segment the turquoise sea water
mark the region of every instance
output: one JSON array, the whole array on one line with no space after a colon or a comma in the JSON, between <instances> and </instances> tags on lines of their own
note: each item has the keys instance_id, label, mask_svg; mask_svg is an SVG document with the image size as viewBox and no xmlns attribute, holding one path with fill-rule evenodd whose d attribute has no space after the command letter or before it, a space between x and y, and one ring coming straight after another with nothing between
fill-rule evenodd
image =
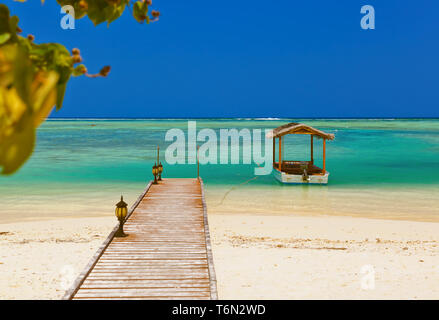
<instances>
[{"instance_id":1,"label":"turquoise sea water","mask_svg":"<svg viewBox=\"0 0 439 320\"><path fill-rule=\"evenodd\" d=\"M200 166L200 173L205 183L209 212L222 213L326 214L356 215L379 217L439 221L439 128L439 120L311 120L289 119L275 120L216 119L212 120L196 120L198 130L203 128L220 129L270 129L291 121L305 123L325 131L335 134L335 140L327 142L327 169L330 173L329 186L287 186L279 184L272 176L254 176L255 164L242 164L242 154L239 165L215 165L209 164ZM32 157L18 173L12 176L0 177L0 222L49 217L111 214L118 194L124 193L129 202L133 202L151 177L151 168L156 158L156 146L160 144L162 161L164 157L164 151L171 142L165 142L165 133L173 127L187 131L187 120L49 120L44 123L38 131L37 147ZM309 160L309 138L305 136L289 136L284 143L284 159L299 160ZM169 165L164 161L165 177L196 177L196 164ZM321 163L321 141L316 141L314 149L317 162ZM230 148L242 148L242 143Z\"/></svg>"}]
</instances>

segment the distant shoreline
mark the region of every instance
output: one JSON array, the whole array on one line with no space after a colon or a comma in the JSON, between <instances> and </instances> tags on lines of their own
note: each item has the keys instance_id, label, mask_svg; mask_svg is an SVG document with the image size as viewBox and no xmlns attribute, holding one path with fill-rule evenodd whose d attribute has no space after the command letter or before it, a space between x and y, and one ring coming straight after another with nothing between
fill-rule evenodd
<instances>
[{"instance_id":1,"label":"distant shoreline","mask_svg":"<svg viewBox=\"0 0 439 320\"><path fill-rule=\"evenodd\" d=\"M282 118L256 117L252 118L252 117L247 118L243 117L230 118L214 117L181 117L169 118L165 117L161 118L159 117L149 118L127 117L67 117L51 117L46 120L51 121L75 121L73 120L82 121L114 121L135 120L139 121L150 120L160 121L167 120L171 121L174 120L240 120L250 121L252 120L261 121L279 121L286 120L284 121L295 120L372 120L387 120L391 121L396 120L439 120L439 117L426 117L422 118L414 117L405 117L401 118L395 117L341 117L311 118L300 118L302 117L294 118Z\"/></svg>"}]
</instances>

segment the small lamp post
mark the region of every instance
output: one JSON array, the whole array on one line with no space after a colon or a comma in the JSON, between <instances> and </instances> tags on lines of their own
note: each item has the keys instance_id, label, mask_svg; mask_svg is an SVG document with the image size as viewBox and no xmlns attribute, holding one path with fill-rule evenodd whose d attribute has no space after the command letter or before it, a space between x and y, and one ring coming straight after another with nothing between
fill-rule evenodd
<instances>
[{"instance_id":1,"label":"small lamp post","mask_svg":"<svg viewBox=\"0 0 439 320\"><path fill-rule=\"evenodd\" d=\"M158 181L162 181L161 175L163 171L163 167L161 163L159 158L160 152L160 148L161 147L157 146L157 161L158 167L157 165L158 171Z\"/></svg>"},{"instance_id":2,"label":"small lamp post","mask_svg":"<svg viewBox=\"0 0 439 320\"><path fill-rule=\"evenodd\" d=\"M154 176L154 179L153 184L158 184L157 179L158 172L159 170L157 165L156 162L152 168L152 172Z\"/></svg>"},{"instance_id":3,"label":"small lamp post","mask_svg":"<svg viewBox=\"0 0 439 320\"><path fill-rule=\"evenodd\" d=\"M123 225L128 212L127 207L127 202L126 204L123 200L123 196L121 196L121 201L116 204L116 208L115 212L116 216L119 221L119 228L116 233L115 236L116 237L124 237L128 236L124 233L123 229Z\"/></svg>"},{"instance_id":4,"label":"small lamp post","mask_svg":"<svg viewBox=\"0 0 439 320\"><path fill-rule=\"evenodd\" d=\"M162 181L162 179L161 175L163 171L163 167L161 163L161 161L158 166L158 172L159 178L158 176L158 181Z\"/></svg>"}]
</instances>

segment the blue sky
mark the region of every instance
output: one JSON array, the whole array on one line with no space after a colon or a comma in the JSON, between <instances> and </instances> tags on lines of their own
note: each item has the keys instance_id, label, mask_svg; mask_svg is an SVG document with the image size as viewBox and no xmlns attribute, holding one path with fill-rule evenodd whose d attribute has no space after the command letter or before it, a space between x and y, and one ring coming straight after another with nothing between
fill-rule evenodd
<instances>
[{"instance_id":1,"label":"blue sky","mask_svg":"<svg viewBox=\"0 0 439 320\"><path fill-rule=\"evenodd\" d=\"M63 109L51 115L57 117L439 117L439 34L439 1L364 0L312 1L279 0L275 1L239 0L230 2L202 0L180 1L153 0L153 7L162 13L160 21L149 25L137 24L128 10L108 28L105 24L96 27L86 18L76 21L76 30L63 30L60 26L60 7L52 0L43 5L37 0L21 3L7 0L11 13L20 16L20 25L25 34L34 34L37 42L60 42L69 49L78 47L90 72L96 72L104 65L111 64L112 70L108 78L91 79L83 77L72 79L68 86ZM366 4L375 6L376 30L362 30L360 7Z\"/></svg>"}]
</instances>

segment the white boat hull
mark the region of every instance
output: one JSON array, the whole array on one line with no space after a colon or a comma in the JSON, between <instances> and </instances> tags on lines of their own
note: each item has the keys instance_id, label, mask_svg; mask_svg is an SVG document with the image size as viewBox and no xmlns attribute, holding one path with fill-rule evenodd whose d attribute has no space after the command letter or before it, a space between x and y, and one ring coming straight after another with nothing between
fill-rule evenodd
<instances>
[{"instance_id":1,"label":"white boat hull","mask_svg":"<svg viewBox=\"0 0 439 320\"><path fill-rule=\"evenodd\" d=\"M276 169L273 169L273 173L276 179L280 182L286 184L327 184L328 182L329 172L326 172L325 175L309 175L309 179L308 181L304 181L302 175L288 174L284 172L282 172Z\"/></svg>"}]
</instances>

